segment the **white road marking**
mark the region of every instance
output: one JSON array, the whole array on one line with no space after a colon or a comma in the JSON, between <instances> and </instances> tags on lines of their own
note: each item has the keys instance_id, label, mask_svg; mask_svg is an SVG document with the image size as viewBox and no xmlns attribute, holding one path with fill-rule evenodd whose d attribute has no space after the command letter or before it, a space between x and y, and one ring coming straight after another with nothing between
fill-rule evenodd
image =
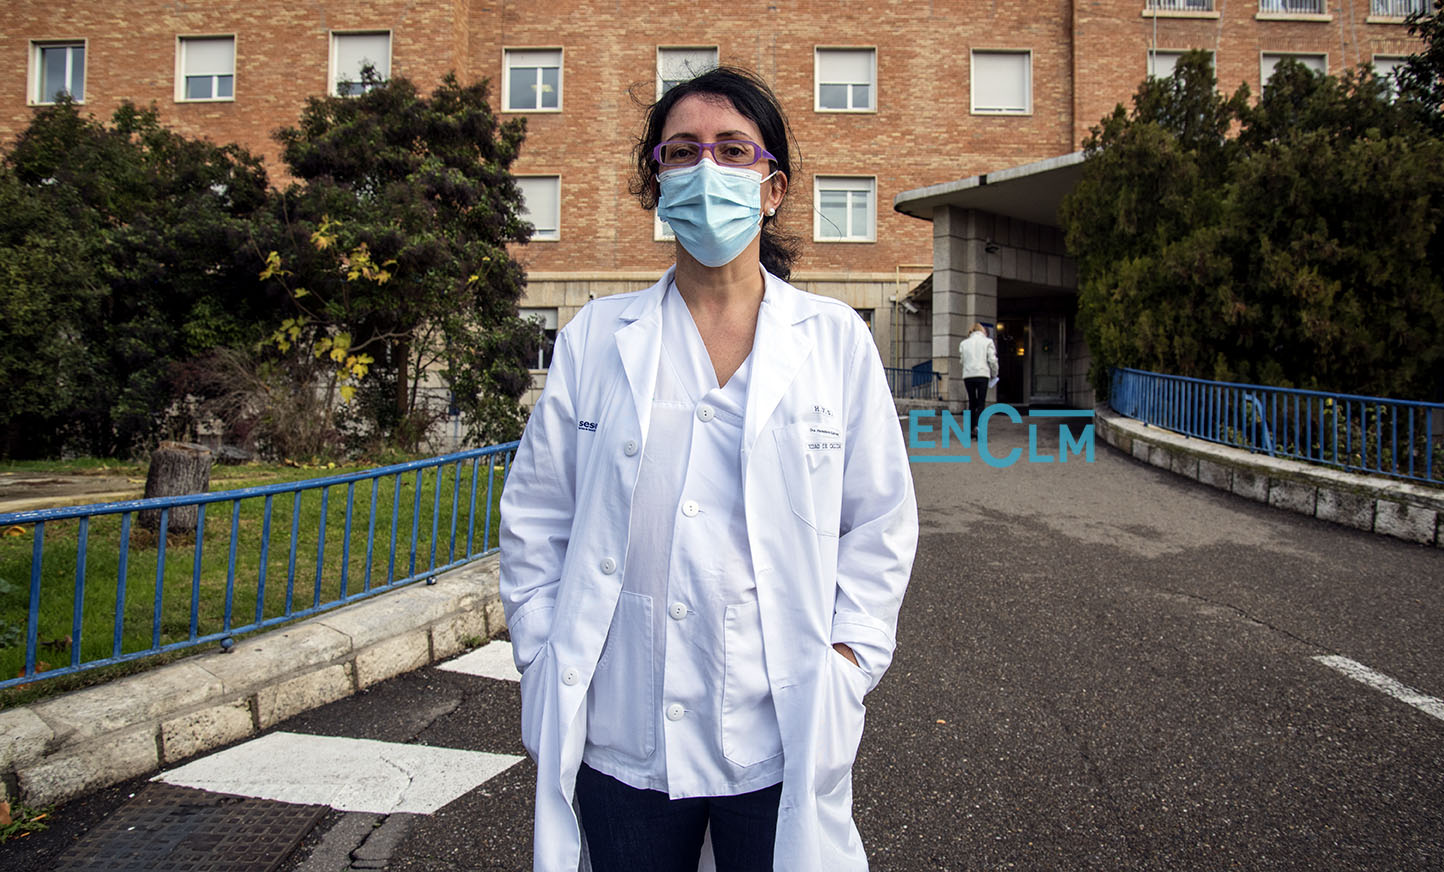
<instances>
[{"instance_id":1,"label":"white road marking","mask_svg":"<svg viewBox=\"0 0 1444 872\"><path fill-rule=\"evenodd\" d=\"M520 673L515 669L512 647L508 641L495 640L466 654L437 665L439 669L483 677L516 682L520 682Z\"/></svg>"},{"instance_id":2,"label":"white road marking","mask_svg":"<svg viewBox=\"0 0 1444 872\"><path fill-rule=\"evenodd\" d=\"M430 814L523 759L517 756L369 740L276 732L200 759L156 776L153 780L215 792L304 804L323 804L338 810L379 814L404 813Z\"/></svg>"},{"instance_id":3,"label":"white road marking","mask_svg":"<svg viewBox=\"0 0 1444 872\"><path fill-rule=\"evenodd\" d=\"M1384 674L1375 671L1351 659L1340 656L1315 656L1313 659L1336 670L1349 677L1410 705L1435 718L1444 720L1444 701L1413 689Z\"/></svg>"}]
</instances>

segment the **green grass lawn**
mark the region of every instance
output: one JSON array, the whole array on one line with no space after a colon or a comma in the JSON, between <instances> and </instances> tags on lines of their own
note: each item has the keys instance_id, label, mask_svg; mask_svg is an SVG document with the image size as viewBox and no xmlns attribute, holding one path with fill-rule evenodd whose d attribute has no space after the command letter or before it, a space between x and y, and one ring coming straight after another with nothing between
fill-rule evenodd
<instances>
[{"instance_id":1,"label":"green grass lawn","mask_svg":"<svg viewBox=\"0 0 1444 872\"><path fill-rule=\"evenodd\" d=\"M502 471L500 458L489 472L490 457L481 457L477 466L471 461L301 492L207 504L198 558L195 533L172 530L164 537L141 526L132 514L127 548L122 548L122 515L112 515L44 524L36 666L43 671L140 651L291 615L466 558L469 535L473 554L496 546ZM35 537L30 526L0 530L0 632L18 627L22 636L0 649L0 678L22 676ZM359 469L216 468L210 492L337 475ZM488 476L491 480L491 524L487 524ZM81 602L79 632L74 632L78 598ZM472 482L476 485L474 518L472 508Z\"/></svg>"}]
</instances>

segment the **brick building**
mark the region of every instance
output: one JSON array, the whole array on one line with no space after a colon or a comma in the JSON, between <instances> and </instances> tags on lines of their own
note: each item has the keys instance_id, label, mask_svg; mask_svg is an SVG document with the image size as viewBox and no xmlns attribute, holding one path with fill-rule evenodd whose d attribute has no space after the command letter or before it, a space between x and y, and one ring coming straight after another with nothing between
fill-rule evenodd
<instances>
[{"instance_id":1,"label":"brick building","mask_svg":"<svg viewBox=\"0 0 1444 872\"><path fill-rule=\"evenodd\" d=\"M648 286L673 259L666 231L627 194L629 152L645 104L689 70L718 62L752 67L772 83L790 116L802 162L780 216L805 243L793 281L807 289L843 299L868 317L886 364L948 369L965 319L999 320L998 297L1043 301L1065 375L1057 390L1021 390L1013 399L1086 403L1086 351L1072 331L1072 273L1052 220L1029 221L956 203L935 214L892 207L900 194L1073 153L1092 124L1129 96L1149 71L1165 75L1183 49L1209 49L1224 89L1246 81L1255 92L1278 58L1289 54L1328 72L1368 63L1386 70L1416 47L1401 22L1422 0L989 0L770 2L692 5L673 15L641 2L506 0L315 0L309 3L146 0L9 0L0 7L0 53L11 84L0 90L0 141L12 140L39 106L66 89L100 118L126 99L159 105L163 122L187 134L241 143L266 157L274 179L282 175L272 131L297 119L306 96L328 91L369 61L385 74L404 74L426 90L451 69L465 81L487 77L498 112L527 116L529 136L517 166L538 233L517 252L529 272L527 307L553 326L565 323L589 297ZM1016 221L1019 243L1001 254L1039 260L1038 271L1015 267L1003 285L980 285L950 268L923 284L945 255L934 252L934 236L951 239L963 221ZM1012 340L1022 358L1031 346L1027 310Z\"/></svg>"}]
</instances>

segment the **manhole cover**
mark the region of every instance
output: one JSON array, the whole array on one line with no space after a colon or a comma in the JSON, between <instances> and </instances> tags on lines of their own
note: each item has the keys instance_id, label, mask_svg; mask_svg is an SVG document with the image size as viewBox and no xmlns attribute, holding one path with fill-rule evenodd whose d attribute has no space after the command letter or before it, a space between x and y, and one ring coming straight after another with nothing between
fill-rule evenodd
<instances>
[{"instance_id":1,"label":"manhole cover","mask_svg":"<svg viewBox=\"0 0 1444 872\"><path fill-rule=\"evenodd\" d=\"M294 804L226 795L153 782L92 830L60 858L57 869L63 872L131 872L272 872L328 810L327 806Z\"/></svg>"}]
</instances>

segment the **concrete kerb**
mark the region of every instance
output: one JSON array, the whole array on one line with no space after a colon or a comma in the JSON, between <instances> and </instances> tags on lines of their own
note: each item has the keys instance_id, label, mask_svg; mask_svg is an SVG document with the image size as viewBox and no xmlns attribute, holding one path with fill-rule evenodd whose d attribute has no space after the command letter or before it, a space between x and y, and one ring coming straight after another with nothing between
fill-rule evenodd
<instances>
[{"instance_id":1,"label":"concrete kerb","mask_svg":"<svg viewBox=\"0 0 1444 872\"><path fill-rule=\"evenodd\" d=\"M1095 409L1095 431L1100 439L1139 460L1239 496L1320 519L1409 541L1444 548L1444 490L1313 466L1303 462L1274 458L1191 438L1126 418L1100 403Z\"/></svg>"},{"instance_id":2,"label":"concrete kerb","mask_svg":"<svg viewBox=\"0 0 1444 872\"><path fill-rule=\"evenodd\" d=\"M290 626L239 641L229 653L213 652L0 713L0 799L18 798L36 806L61 802L256 734L289 717L349 695L376 682L461 653L475 640L489 638L506 628L498 590L497 556L493 555L438 577L434 585L414 584Z\"/></svg>"}]
</instances>

